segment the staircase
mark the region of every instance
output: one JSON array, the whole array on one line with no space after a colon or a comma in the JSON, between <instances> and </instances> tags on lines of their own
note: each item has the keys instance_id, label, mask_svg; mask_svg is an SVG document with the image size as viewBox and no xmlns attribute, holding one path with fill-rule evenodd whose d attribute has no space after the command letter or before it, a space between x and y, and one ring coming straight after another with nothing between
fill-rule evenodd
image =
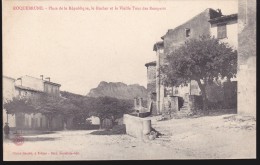
<instances>
[{"instance_id":1,"label":"staircase","mask_svg":"<svg viewBox=\"0 0 260 165\"><path fill-rule=\"evenodd\" d=\"M183 105L180 109L180 110L175 113L174 114L174 118L182 118L187 117L190 112L189 107L189 102L187 102L185 101Z\"/></svg>"}]
</instances>

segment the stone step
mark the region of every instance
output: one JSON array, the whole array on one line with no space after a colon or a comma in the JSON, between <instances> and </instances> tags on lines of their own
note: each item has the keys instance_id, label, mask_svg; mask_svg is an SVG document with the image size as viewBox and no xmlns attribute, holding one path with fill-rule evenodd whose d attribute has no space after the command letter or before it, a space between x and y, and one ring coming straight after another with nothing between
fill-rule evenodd
<instances>
[{"instance_id":1,"label":"stone step","mask_svg":"<svg viewBox=\"0 0 260 165\"><path fill-rule=\"evenodd\" d=\"M188 113L190 111L188 110L181 110L176 113Z\"/></svg>"},{"instance_id":2,"label":"stone step","mask_svg":"<svg viewBox=\"0 0 260 165\"><path fill-rule=\"evenodd\" d=\"M179 112L182 111L188 111L188 108L182 109L182 107L179 111Z\"/></svg>"}]
</instances>

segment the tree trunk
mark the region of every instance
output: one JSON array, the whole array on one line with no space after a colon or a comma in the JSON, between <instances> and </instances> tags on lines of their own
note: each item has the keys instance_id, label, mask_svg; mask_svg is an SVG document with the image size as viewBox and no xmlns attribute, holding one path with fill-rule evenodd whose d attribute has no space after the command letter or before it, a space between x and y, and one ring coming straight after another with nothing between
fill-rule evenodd
<instances>
[{"instance_id":1,"label":"tree trunk","mask_svg":"<svg viewBox=\"0 0 260 165\"><path fill-rule=\"evenodd\" d=\"M113 128L116 124L116 119L113 115L111 119L112 126Z\"/></svg>"},{"instance_id":2,"label":"tree trunk","mask_svg":"<svg viewBox=\"0 0 260 165\"><path fill-rule=\"evenodd\" d=\"M206 84L205 81L203 85L200 81L201 80L197 80L197 82L200 88L202 96L203 102L203 111L207 113L208 113L208 105L207 100L206 89L205 88Z\"/></svg>"},{"instance_id":3,"label":"tree trunk","mask_svg":"<svg viewBox=\"0 0 260 165\"><path fill-rule=\"evenodd\" d=\"M48 118L48 130L51 131L52 131L52 123L51 125L52 117L50 115Z\"/></svg>"},{"instance_id":4,"label":"tree trunk","mask_svg":"<svg viewBox=\"0 0 260 165\"><path fill-rule=\"evenodd\" d=\"M100 129L102 129L103 119L100 118Z\"/></svg>"},{"instance_id":5,"label":"tree trunk","mask_svg":"<svg viewBox=\"0 0 260 165\"><path fill-rule=\"evenodd\" d=\"M116 124L116 121L113 119L111 119L112 126L113 128Z\"/></svg>"}]
</instances>

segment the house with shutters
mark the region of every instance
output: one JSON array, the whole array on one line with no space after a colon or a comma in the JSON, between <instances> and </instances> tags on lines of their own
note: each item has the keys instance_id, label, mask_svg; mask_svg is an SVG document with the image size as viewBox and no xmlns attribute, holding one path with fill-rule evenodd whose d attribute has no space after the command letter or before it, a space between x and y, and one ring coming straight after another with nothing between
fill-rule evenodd
<instances>
[{"instance_id":1,"label":"house with shutters","mask_svg":"<svg viewBox=\"0 0 260 165\"><path fill-rule=\"evenodd\" d=\"M180 104L180 100L176 102L176 95L183 100L182 107L180 110L186 114L191 110L192 102L191 96L200 96L201 94L200 90L196 81L191 80L186 86L178 87L165 87L161 79L161 73L159 68L166 62L165 59L166 55L170 54L174 50L191 38L196 39L203 35L210 35L213 37L217 38L222 42L226 42L235 50L237 50L238 40L238 14L224 15L219 8L216 10L208 8L184 23L178 26L173 29L169 29L166 34L161 37L162 41L159 41L154 44L153 49L156 54L156 61L150 62L145 65L147 69L148 106L152 104L152 113L155 115L162 114L171 107L168 105ZM233 79L231 84L225 86L225 82L216 82L212 85L206 87L207 95L209 101L216 104L222 103L231 105L224 105L228 108L236 108L236 100L237 86L236 79ZM226 99L228 102L224 103Z\"/></svg>"},{"instance_id":2,"label":"house with shutters","mask_svg":"<svg viewBox=\"0 0 260 165\"><path fill-rule=\"evenodd\" d=\"M61 85L57 83L51 82L49 77L43 79L43 75L39 78L34 77L26 75L16 79L5 76L3 76L3 90L4 88L3 97L3 101L5 102L13 99L14 97L19 98L34 98L38 97L42 94L45 93L54 97L60 97L60 87ZM3 123L8 122L11 129L20 130L43 130L48 129L48 118L44 114L38 113L24 113L24 112L12 114L7 114L5 110L3 112ZM52 129L56 130L63 129L63 125L62 116L56 115L51 122Z\"/></svg>"}]
</instances>

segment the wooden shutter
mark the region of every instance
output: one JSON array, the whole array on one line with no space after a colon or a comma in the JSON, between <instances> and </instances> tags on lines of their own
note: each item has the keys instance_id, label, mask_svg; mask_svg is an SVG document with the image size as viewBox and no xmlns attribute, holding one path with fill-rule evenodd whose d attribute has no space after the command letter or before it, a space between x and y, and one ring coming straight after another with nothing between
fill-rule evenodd
<instances>
[{"instance_id":1,"label":"wooden shutter","mask_svg":"<svg viewBox=\"0 0 260 165\"><path fill-rule=\"evenodd\" d=\"M226 24L220 24L222 25L218 25L217 29L217 33L219 34L217 34L219 39L226 38L227 37L226 30Z\"/></svg>"}]
</instances>

